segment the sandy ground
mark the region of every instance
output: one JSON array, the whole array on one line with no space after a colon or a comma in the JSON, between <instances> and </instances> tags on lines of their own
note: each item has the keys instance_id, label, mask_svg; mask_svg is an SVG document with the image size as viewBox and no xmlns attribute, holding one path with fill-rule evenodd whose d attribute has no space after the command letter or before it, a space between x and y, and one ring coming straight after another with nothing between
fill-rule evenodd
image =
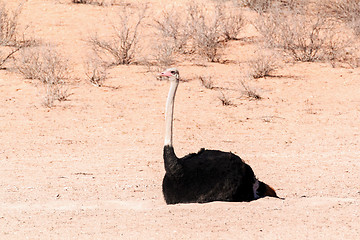
<instances>
[{"instance_id":1,"label":"sandy ground","mask_svg":"<svg viewBox=\"0 0 360 240\"><path fill-rule=\"evenodd\" d=\"M175 149L179 157L202 147L234 152L250 164L259 179L274 187L283 200L266 198L248 203L228 203L220 202L167 206L162 198L161 184L164 173L162 155L164 128L164 106L169 84L165 81L159 81L143 66L120 66L112 69L106 84L117 88L106 87L98 88L86 82L80 69L88 47L83 40L89 30L93 27L100 29L104 14L114 8L65 4L60 1L42 0L29 0L25 5L21 16L43 40L58 44L73 64L76 81L71 84L69 101L58 103L51 110L42 105L44 92L41 86L11 71L0 70L0 239L309 239L358 239L360 232L360 91L360 69L333 68L327 63L290 63L276 71L275 76L257 80L251 83L264 99L254 102L242 96L238 80L244 70L234 63L199 66L183 63L178 65L181 75L189 81L180 84L175 105ZM217 86L226 88L225 93L236 106L221 106L219 91L206 89L196 79L196 75L212 75ZM226 51L245 53L253 48L251 43L233 42ZM166 1L154 1L150 5L154 10ZM20 1L9 1L11 7ZM231 53L223 57L231 59Z\"/></svg>"}]
</instances>

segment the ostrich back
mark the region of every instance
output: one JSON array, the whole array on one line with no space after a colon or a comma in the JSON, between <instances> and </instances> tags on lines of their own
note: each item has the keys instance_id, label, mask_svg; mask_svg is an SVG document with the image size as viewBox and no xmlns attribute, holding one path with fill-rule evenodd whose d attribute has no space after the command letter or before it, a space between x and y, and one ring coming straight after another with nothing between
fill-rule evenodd
<instances>
[{"instance_id":1,"label":"ostrich back","mask_svg":"<svg viewBox=\"0 0 360 240\"><path fill-rule=\"evenodd\" d=\"M163 180L163 192L166 203L171 204L196 202L201 203L215 201L249 201L253 200L253 191L252 187L255 180L254 174L250 166L243 162L241 158L230 152L224 152L216 150L208 150L202 149L197 153L190 154L177 160L181 166L181 174L173 175L166 173Z\"/></svg>"}]
</instances>

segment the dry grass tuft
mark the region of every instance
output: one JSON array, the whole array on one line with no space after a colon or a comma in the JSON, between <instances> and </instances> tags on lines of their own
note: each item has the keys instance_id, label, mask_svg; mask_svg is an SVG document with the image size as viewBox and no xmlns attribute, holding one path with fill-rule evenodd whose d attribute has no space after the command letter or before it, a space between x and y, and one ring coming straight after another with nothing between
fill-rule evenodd
<instances>
[{"instance_id":1,"label":"dry grass tuft","mask_svg":"<svg viewBox=\"0 0 360 240\"><path fill-rule=\"evenodd\" d=\"M214 85L214 83L211 76L199 76L199 79L202 85L203 86L207 89L211 89L210 90L217 88Z\"/></svg>"},{"instance_id":2,"label":"dry grass tuft","mask_svg":"<svg viewBox=\"0 0 360 240\"><path fill-rule=\"evenodd\" d=\"M85 74L88 81L93 85L97 87L101 87L104 86L104 83L107 77L107 71L108 67L105 65L98 59L89 58L89 60L85 63L86 67L86 72Z\"/></svg>"},{"instance_id":3,"label":"dry grass tuft","mask_svg":"<svg viewBox=\"0 0 360 240\"><path fill-rule=\"evenodd\" d=\"M221 102L223 106L237 106L233 103L232 103L230 99L221 91L220 92L221 95L218 98Z\"/></svg>"},{"instance_id":4,"label":"dry grass tuft","mask_svg":"<svg viewBox=\"0 0 360 240\"><path fill-rule=\"evenodd\" d=\"M257 93L256 89L253 88L249 86L249 85L245 80L241 80L240 83L243 88L242 93L242 95L244 95L251 100L260 100L263 98Z\"/></svg>"},{"instance_id":5,"label":"dry grass tuft","mask_svg":"<svg viewBox=\"0 0 360 240\"><path fill-rule=\"evenodd\" d=\"M262 78L270 75L277 67L276 58L272 56L274 55L265 54L264 52L259 52L255 58L250 60L249 63L249 76L256 79L258 78Z\"/></svg>"}]
</instances>

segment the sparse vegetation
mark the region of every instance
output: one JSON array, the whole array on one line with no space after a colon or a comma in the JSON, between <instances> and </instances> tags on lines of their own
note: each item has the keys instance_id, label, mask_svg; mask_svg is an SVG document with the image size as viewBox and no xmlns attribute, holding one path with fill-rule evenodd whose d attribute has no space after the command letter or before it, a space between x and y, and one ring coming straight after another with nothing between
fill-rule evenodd
<instances>
[{"instance_id":1,"label":"sparse vegetation","mask_svg":"<svg viewBox=\"0 0 360 240\"><path fill-rule=\"evenodd\" d=\"M17 31L19 23L19 15L21 12L23 4L19 4L16 10L12 11L8 10L5 5L4 1L0 1L0 45L5 46L10 46L17 45L17 39L18 35Z\"/></svg>"},{"instance_id":2,"label":"sparse vegetation","mask_svg":"<svg viewBox=\"0 0 360 240\"><path fill-rule=\"evenodd\" d=\"M278 7L283 7L294 8L298 5L300 4L298 3L303 1L293 0L239 0L242 6L248 7L253 10L259 13L260 14L262 14L266 12L270 9L275 6Z\"/></svg>"},{"instance_id":3,"label":"sparse vegetation","mask_svg":"<svg viewBox=\"0 0 360 240\"><path fill-rule=\"evenodd\" d=\"M248 85L245 81L246 80L241 80L240 83L243 88L242 93L244 95L250 99L251 100L259 100L263 98L258 94L256 90Z\"/></svg>"},{"instance_id":4,"label":"sparse vegetation","mask_svg":"<svg viewBox=\"0 0 360 240\"><path fill-rule=\"evenodd\" d=\"M23 4L21 2L14 11L7 10L5 3L2 1L0 1L0 68L10 59L21 49L33 45L34 41L26 40L24 38L24 34L19 34L18 31L19 19L19 15L21 12ZM21 40L19 40L19 36L22 36Z\"/></svg>"},{"instance_id":5,"label":"sparse vegetation","mask_svg":"<svg viewBox=\"0 0 360 240\"><path fill-rule=\"evenodd\" d=\"M226 5L218 3L216 7L217 10L220 16L219 17L220 22L219 24L219 28L222 34L225 41L233 40L237 40L238 35L243 28L245 24L245 19L240 8L234 6L230 7L225 7Z\"/></svg>"},{"instance_id":6,"label":"sparse vegetation","mask_svg":"<svg viewBox=\"0 0 360 240\"><path fill-rule=\"evenodd\" d=\"M17 68L26 78L31 79L38 79L43 83L52 82L56 83L67 80L69 77L69 68L67 62L53 47L49 46L38 46L34 47L28 48L21 50L20 55L17 60Z\"/></svg>"},{"instance_id":7,"label":"sparse vegetation","mask_svg":"<svg viewBox=\"0 0 360 240\"><path fill-rule=\"evenodd\" d=\"M276 65L275 58L271 55L263 53L259 53L254 59L250 60L249 65L249 73L250 77L255 78L260 78L268 76L276 69Z\"/></svg>"},{"instance_id":8,"label":"sparse vegetation","mask_svg":"<svg viewBox=\"0 0 360 240\"><path fill-rule=\"evenodd\" d=\"M97 59L90 58L86 63L86 76L88 81L95 86L100 87L102 87L103 86L107 76L107 66L102 63Z\"/></svg>"},{"instance_id":9,"label":"sparse vegetation","mask_svg":"<svg viewBox=\"0 0 360 240\"><path fill-rule=\"evenodd\" d=\"M170 8L163 11L160 17L154 20L154 25L158 32L158 41L156 55L164 57L168 61L175 54L190 54L195 53L205 58L211 62L219 62L222 54L222 50L225 46L226 42L232 40L237 40L238 35L243 27L245 22L241 9L235 6L226 4L223 2L219 2L213 5L204 5L196 1L190 3L187 7L186 15L178 10L179 8L174 5ZM160 59L156 59L158 62Z\"/></svg>"},{"instance_id":10,"label":"sparse vegetation","mask_svg":"<svg viewBox=\"0 0 360 240\"><path fill-rule=\"evenodd\" d=\"M246 7L248 7L253 10L259 13L262 13L268 10L271 6L274 0L240 0L241 4Z\"/></svg>"},{"instance_id":11,"label":"sparse vegetation","mask_svg":"<svg viewBox=\"0 0 360 240\"><path fill-rule=\"evenodd\" d=\"M334 15L336 19L342 20L344 22L350 27L354 30L355 34L359 36L360 34L360 1L358 0L332 0L325 3L325 6L330 14Z\"/></svg>"},{"instance_id":12,"label":"sparse vegetation","mask_svg":"<svg viewBox=\"0 0 360 240\"><path fill-rule=\"evenodd\" d=\"M53 47L47 46L38 46L34 47L21 49L20 55L16 60L16 66L19 72L23 74L26 78L31 79L36 79L40 81L43 85L45 89L45 96L44 105L51 108L56 100L61 101L67 100L67 99L70 94L68 91L67 82L69 78L69 68L67 62Z\"/></svg>"},{"instance_id":13,"label":"sparse vegetation","mask_svg":"<svg viewBox=\"0 0 360 240\"><path fill-rule=\"evenodd\" d=\"M189 37L189 33L187 30L187 17L183 18L184 13L179 11L174 5L168 10L164 10L160 18L154 20L155 24L155 28L158 30L158 34L161 40L162 41L167 43L167 46L171 46L173 49L173 51L182 52L186 51L185 48L187 44Z\"/></svg>"},{"instance_id":14,"label":"sparse vegetation","mask_svg":"<svg viewBox=\"0 0 360 240\"><path fill-rule=\"evenodd\" d=\"M122 0L72 0L72 3L81 4L89 4L101 6L107 6L116 5L122 3Z\"/></svg>"},{"instance_id":15,"label":"sparse vegetation","mask_svg":"<svg viewBox=\"0 0 360 240\"><path fill-rule=\"evenodd\" d=\"M232 103L230 99L221 91L220 90L220 94L221 94L218 98L221 102L223 106L236 106L236 105Z\"/></svg>"},{"instance_id":16,"label":"sparse vegetation","mask_svg":"<svg viewBox=\"0 0 360 240\"><path fill-rule=\"evenodd\" d=\"M331 63L334 68L339 62L348 64L352 67L358 66L360 62L356 52L352 51L355 47L353 36L341 28L347 24L357 33L356 24L360 22L358 18L360 1L340 0L329 0L330 4L324 4L325 8L314 9L308 1L280 0L240 0L238 1L211 1L207 3L196 1L189 2L186 6L177 3L165 8L160 14L151 19L146 17L147 6L143 7L115 7L120 10L118 15L111 19L112 31L106 35L95 31L88 37L87 41L92 50L91 60L84 63L86 70L86 80L98 87L104 86L106 80L108 67L116 65L126 65L144 62L149 68L154 67L161 69L172 66L184 60L194 62L200 56L211 62L227 62L223 59L224 49L233 40L242 40L237 43L244 44L243 38L238 38L246 22L242 8L248 7L256 11L258 17L255 21L254 25L263 38L257 38L259 46L265 45L265 51L252 59L247 59L250 79L266 77L279 67L278 60L270 54L265 54L270 51L289 56L295 61L309 62L320 61L326 61ZM0 0L0 67L10 59L15 58L14 63L19 72L29 79L37 79L47 87L47 96L46 105L51 106L54 101L65 99L67 94L65 90L68 77L68 66L59 53L48 47L36 46L33 41L24 40L24 34L19 34L19 15L22 9L22 3L13 11L8 10L4 3ZM152 27L156 35L149 34L150 45L143 57L139 56L141 44L140 39L142 26ZM71 0L72 3L83 4L93 4L101 6L123 4L123 0ZM260 95L243 80L241 84L243 89L242 94L252 99L261 99ZM200 76L199 80L206 89L223 88L214 86L212 77ZM222 92L220 98L224 105L232 105ZM197 66L205 66L202 62ZM106 7L100 11L107 11Z\"/></svg>"},{"instance_id":17,"label":"sparse vegetation","mask_svg":"<svg viewBox=\"0 0 360 240\"><path fill-rule=\"evenodd\" d=\"M130 19L131 15L128 11L124 6L118 16L118 24L113 25L113 33L111 39L108 39L100 37L96 33L90 36L89 40L88 40L94 51L97 56L109 65L120 65L124 64L127 65L133 63L135 60L135 55L137 50L138 36L139 27L145 17L145 14L147 7L144 7L139 13L138 18L135 24L131 24ZM112 59L108 63L108 57L109 55Z\"/></svg>"},{"instance_id":18,"label":"sparse vegetation","mask_svg":"<svg viewBox=\"0 0 360 240\"><path fill-rule=\"evenodd\" d=\"M199 79L202 85L203 86L207 89L214 89L215 87L211 76L205 77L207 76L199 76Z\"/></svg>"},{"instance_id":19,"label":"sparse vegetation","mask_svg":"<svg viewBox=\"0 0 360 240\"><path fill-rule=\"evenodd\" d=\"M162 69L168 67L168 66L172 66L175 62L174 57L175 52L177 48L170 42L158 42L158 43L154 45L154 52L153 57L156 63L156 65Z\"/></svg>"},{"instance_id":20,"label":"sparse vegetation","mask_svg":"<svg viewBox=\"0 0 360 240\"><path fill-rule=\"evenodd\" d=\"M206 7L194 3L189 5L188 11L190 18L189 22L190 26L189 30L193 39L195 48L197 52L201 55L205 57L212 62L218 62L221 56L220 49L225 45L221 40L222 35L220 29L220 15L218 10L212 11L211 14L206 14L211 11L207 11Z\"/></svg>"},{"instance_id":21,"label":"sparse vegetation","mask_svg":"<svg viewBox=\"0 0 360 240\"><path fill-rule=\"evenodd\" d=\"M237 36L244 25L244 19L239 8L229 8L223 3L219 3L213 8L208 7L195 2L188 6L189 21L188 28L189 34L192 38L193 46L194 51L207 58L211 62L219 62L222 54L221 51L224 46L226 41L237 39Z\"/></svg>"},{"instance_id":22,"label":"sparse vegetation","mask_svg":"<svg viewBox=\"0 0 360 240\"><path fill-rule=\"evenodd\" d=\"M58 82L57 83L53 82L49 79L49 81L43 85L45 89L45 92L43 101L43 105L49 108L53 107L55 103L55 101L66 101L71 94L69 93L69 89L68 87L64 81Z\"/></svg>"},{"instance_id":23,"label":"sparse vegetation","mask_svg":"<svg viewBox=\"0 0 360 240\"><path fill-rule=\"evenodd\" d=\"M329 17L321 13L307 15L301 11L304 9L276 8L271 8L268 13L260 15L255 24L255 26L264 37L265 42L268 47L281 50L287 55L292 57L295 61L310 62L327 60L332 58L334 61L334 54L333 50L338 50L343 47L344 41L335 41L334 34L338 32L338 27L331 21Z\"/></svg>"}]
</instances>

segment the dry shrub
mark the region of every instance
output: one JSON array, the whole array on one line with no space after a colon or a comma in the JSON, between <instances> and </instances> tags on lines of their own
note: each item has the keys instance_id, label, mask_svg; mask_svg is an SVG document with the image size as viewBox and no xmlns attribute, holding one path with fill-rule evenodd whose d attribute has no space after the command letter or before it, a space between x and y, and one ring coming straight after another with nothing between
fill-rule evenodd
<instances>
[{"instance_id":1,"label":"dry shrub","mask_svg":"<svg viewBox=\"0 0 360 240\"><path fill-rule=\"evenodd\" d=\"M184 15L183 11L180 12L179 8L173 5L168 9L162 10L162 14L159 19L154 20L155 24L154 23L155 27L158 31L159 38L164 42L167 42L169 46L173 46L174 51L181 52L185 52L185 47L190 36L187 30L187 18L182 16Z\"/></svg>"},{"instance_id":2,"label":"dry shrub","mask_svg":"<svg viewBox=\"0 0 360 240\"><path fill-rule=\"evenodd\" d=\"M240 8L233 6L227 7L227 5L218 3L216 7L217 10L219 15L219 22L220 20L219 27L220 31L226 42L227 41L231 40L235 40L239 39L237 37L240 32L243 28L245 24L245 19Z\"/></svg>"},{"instance_id":3,"label":"dry shrub","mask_svg":"<svg viewBox=\"0 0 360 240\"><path fill-rule=\"evenodd\" d=\"M163 10L160 15L155 17L152 24L156 30L156 40L154 44L152 44L152 54L149 56L153 59L148 59L148 65L156 65L160 69L165 68L171 66L175 63L175 57L179 54L184 54L190 52L187 48L190 37L187 27L188 20L186 14L182 11L180 7L176 5L171 5Z\"/></svg>"},{"instance_id":4,"label":"dry shrub","mask_svg":"<svg viewBox=\"0 0 360 240\"><path fill-rule=\"evenodd\" d=\"M7 9L3 1L0 1L0 45L7 46L16 44L17 40L17 30L19 23L19 15L21 12L23 4L21 2L18 6L14 11L11 11Z\"/></svg>"},{"instance_id":5,"label":"dry shrub","mask_svg":"<svg viewBox=\"0 0 360 240\"><path fill-rule=\"evenodd\" d=\"M118 24L113 24L113 32L111 38L109 39L102 38L97 35L97 33L91 35L88 41L92 47L95 54L101 59L109 64L119 65L126 64L130 64L134 62L137 49L138 37L138 33L139 27L145 17L145 13L147 6L138 12L139 14L137 20L133 25L130 20L133 16L124 6L118 16L117 20ZM108 61L109 55L111 59L109 63Z\"/></svg>"},{"instance_id":6,"label":"dry shrub","mask_svg":"<svg viewBox=\"0 0 360 240\"><path fill-rule=\"evenodd\" d=\"M358 54L359 52L356 46L355 40L351 34L346 33L345 29L341 29L336 31L331 35L330 34L329 40L327 44L325 56L325 60L329 61L333 67L337 67L335 66L339 63L344 63L349 66L353 68L360 66L359 58Z\"/></svg>"},{"instance_id":7,"label":"dry shrub","mask_svg":"<svg viewBox=\"0 0 360 240\"><path fill-rule=\"evenodd\" d=\"M88 81L95 86L100 87L102 87L107 77L107 71L108 67L102 63L99 59L89 58L89 60L85 63L86 67L86 71L85 75L86 75Z\"/></svg>"},{"instance_id":8,"label":"dry shrub","mask_svg":"<svg viewBox=\"0 0 360 240\"><path fill-rule=\"evenodd\" d=\"M89 4L101 6L105 6L118 5L122 3L124 1L122 0L72 0L72 3L81 4Z\"/></svg>"},{"instance_id":9,"label":"dry shrub","mask_svg":"<svg viewBox=\"0 0 360 240\"><path fill-rule=\"evenodd\" d=\"M207 6L194 2L188 6L188 11L190 19L189 22L189 32L192 37L193 41L193 49L201 55L205 57L212 62L218 62L220 59L220 50L224 45L222 41L222 35L219 29L220 27L220 16L219 12L215 8L215 11L211 11Z\"/></svg>"},{"instance_id":10,"label":"dry shrub","mask_svg":"<svg viewBox=\"0 0 360 240\"><path fill-rule=\"evenodd\" d=\"M242 6L248 7L253 10L261 14L267 12L267 11L275 6L280 7L285 7L294 8L298 5L305 0L239 0Z\"/></svg>"},{"instance_id":11,"label":"dry shrub","mask_svg":"<svg viewBox=\"0 0 360 240\"><path fill-rule=\"evenodd\" d=\"M204 57L209 61L214 62L218 62L221 57L221 50L224 46L226 41L235 40L243 27L245 22L242 13L241 8L221 2L214 4L203 4L197 1L188 3L185 15L181 7L174 5L162 11L161 15L154 21L154 25L157 30L157 44L154 44L156 53L161 59L158 58L162 63L171 61L175 54L187 54L196 53ZM167 61L162 61L163 59Z\"/></svg>"},{"instance_id":12,"label":"dry shrub","mask_svg":"<svg viewBox=\"0 0 360 240\"><path fill-rule=\"evenodd\" d=\"M16 60L16 66L19 72L23 74L26 78L31 79L38 79L43 85L45 89L44 105L51 108L56 100L61 101L66 101L69 95L68 91L67 82L69 79L69 69L67 61L53 48L49 46L36 46L38 47L33 47L21 49L19 56Z\"/></svg>"},{"instance_id":13,"label":"dry shrub","mask_svg":"<svg viewBox=\"0 0 360 240\"><path fill-rule=\"evenodd\" d=\"M43 83L52 82L56 83L68 79L69 75L69 70L67 62L53 47L49 46L38 46L36 47L27 48L21 50L20 55L16 62L18 71L23 74L26 78L31 79L38 79Z\"/></svg>"},{"instance_id":14,"label":"dry shrub","mask_svg":"<svg viewBox=\"0 0 360 240\"><path fill-rule=\"evenodd\" d=\"M218 98L221 102L223 106L236 106L221 90L220 93L221 94Z\"/></svg>"},{"instance_id":15,"label":"dry shrub","mask_svg":"<svg viewBox=\"0 0 360 240\"><path fill-rule=\"evenodd\" d=\"M270 75L277 67L277 65L275 57L271 54L269 54L265 53L265 50L263 51L258 52L254 59L249 60L249 76L256 79L258 78L262 78Z\"/></svg>"},{"instance_id":16,"label":"dry shrub","mask_svg":"<svg viewBox=\"0 0 360 240\"><path fill-rule=\"evenodd\" d=\"M49 82L45 84L44 83L45 93L43 101L43 105L49 108L53 107L55 103L55 101L66 101L71 94L69 93L69 89L65 82L58 82L57 84Z\"/></svg>"},{"instance_id":17,"label":"dry shrub","mask_svg":"<svg viewBox=\"0 0 360 240\"><path fill-rule=\"evenodd\" d=\"M319 13L311 15L306 15L303 11L303 9L277 8L272 8L268 13L260 15L256 22L254 25L264 37L266 45L271 48L279 49L291 57L296 61L308 62L321 61L332 59L332 61L340 61L340 59L336 59L333 57L340 58L338 57L347 53L343 52L340 55L340 50L344 48L344 43L349 42L341 40L334 36L341 35L340 31L341 29L328 17L323 14ZM346 38L350 38L348 34L345 34Z\"/></svg>"},{"instance_id":18,"label":"dry shrub","mask_svg":"<svg viewBox=\"0 0 360 240\"><path fill-rule=\"evenodd\" d=\"M262 98L257 92L255 88L251 87L245 80L241 80L240 83L243 89L241 92L243 96L244 95L251 100L261 100Z\"/></svg>"},{"instance_id":19,"label":"dry shrub","mask_svg":"<svg viewBox=\"0 0 360 240\"><path fill-rule=\"evenodd\" d=\"M224 3L218 3L214 6L204 5L193 1L187 8L189 17L188 26L188 33L191 37L192 41L192 49L212 62L218 62L221 57L221 50L224 46L226 41L236 39L244 24L244 20L240 8L236 8L235 6L230 7Z\"/></svg>"},{"instance_id":20,"label":"dry shrub","mask_svg":"<svg viewBox=\"0 0 360 240\"><path fill-rule=\"evenodd\" d=\"M158 42L158 43L154 45L154 52L153 57L158 67L165 68L171 66L175 63L174 55L176 52L177 47L176 47L170 42Z\"/></svg>"},{"instance_id":21,"label":"dry shrub","mask_svg":"<svg viewBox=\"0 0 360 240\"><path fill-rule=\"evenodd\" d=\"M271 6L274 0L240 0L243 6L248 7L253 10L260 13L267 11Z\"/></svg>"},{"instance_id":22,"label":"dry shrub","mask_svg":"<svg viewBox=\"0 0 360 240\"><path fill-rule=\"evenodd\" d=\"M342 20L344 22L350 27L354 30L355 34L359 36L360 34L360 0L331 0L327 2L326 1L325 6L335 18Z\"/></svg>"},{"instance_id":23,"label":"dry shrub","mask_svg":"<svg viewBox=\"0 0 360 240\"><path fill-rule=\"evenodd\" d=\"M259 21L254 25L265 38L266 43L271 47L275 47L283 49L287 53L296 61L301 61L308 62L318 60L321 56L328 32L328 28L325 28L326 20L321 16L315 16L311 18L307 17L296 11L285 9L273 8L269 14L259 16Z\"/></svg>"},{"instance_id":24,"label":"dry shrub","mask_svg":"<svg viewBox=\"0 0 360 240\"><path fill-rule=\"evenodd\" d=\"M213 90L211 89L217 88L214 85L214 83L211 76L199 76L199 79L202 85L203 86L207 89Z\"/></svg>"},{"instance_id":25,"label":"dry shrub","mask_svg":"<svg viewBox=\"0 0 360 240\"><path fill-rule=\"evenodd\" d=\"M5 3L2 1L0 1L0 46L1 44L0 51L0 67L2 67L7 61L13 57L13 55L23 48L28 47L35 43L31 40L24 40L24 33L20 34L18 32L19 20L19 16L21 12L22 8L24 2L20 3L14 11L7 10ZM18 37L21 36L21 39Z\"/></svg>"}]
</instances>

